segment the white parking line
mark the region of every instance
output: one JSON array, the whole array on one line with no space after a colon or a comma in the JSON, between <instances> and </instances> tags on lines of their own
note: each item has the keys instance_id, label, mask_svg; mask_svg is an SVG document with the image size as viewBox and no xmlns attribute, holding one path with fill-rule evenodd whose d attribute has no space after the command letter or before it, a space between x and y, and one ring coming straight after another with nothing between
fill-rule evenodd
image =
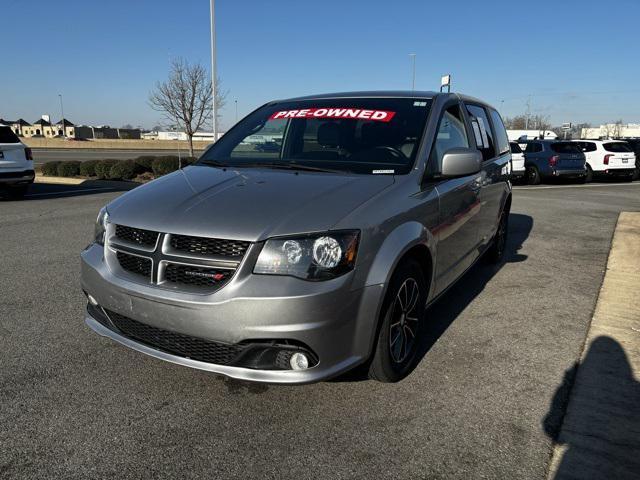
<instances>
[{"instance_id":1,"label":"white parking line","mask_svg":"<svg viewBox=\"0 0 640 480\"><path fill-rule=\"evenodd\" d=\"M635 182L633 183L623 183L601 184L560 185L550 186L513 186L513 190L524 190L551 189L574 188L582 188L613 187L620 187L639 186L640 182Z\"/></svg>"},{"instance_id":2,"label":"white parking line","mask_svg":"<svg viewBox=\"0 0 640 480\"><path fill-rule=\"evenodd\" d=\"M113 188L104 187L100 188L86 189L77 190L61 191L42 193L31 194L24 196L27 198L31 197L44 196L60 195L64 194L77 193L108 190L113 190Z\"/></svg>"}]
</instances>

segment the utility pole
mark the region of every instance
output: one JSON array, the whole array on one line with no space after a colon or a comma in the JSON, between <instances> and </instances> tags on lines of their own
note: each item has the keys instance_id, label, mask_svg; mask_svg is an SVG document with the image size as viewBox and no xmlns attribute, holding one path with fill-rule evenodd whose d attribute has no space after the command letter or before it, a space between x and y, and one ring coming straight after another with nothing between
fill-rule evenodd
<instances>
[{"instance_id":1,"label":"utility pole","mask_svg":"<svg viewBox=\"0 0 640 480\"><path fill-rule=\"evenodd\" d=\"M529 95L526 103L527 109L525 119L525 130L528 130L529 124L530 113L531 103L531 95Z\"/></svg>"},{"instance_id":2,"label":"utility pole","mask_svg":"<svg viewBox=\"0 0 640 480\"><path fill-rule=\"evenodd\" d=\"M58 94L60 102L62 119L61 120L62 126L63 136L66 140L66 130L64 122L65 118L64 119L63 101L62 94Z\"/></svg>"},{"instance_id":3,"label":"utility pole","mask_svg":"<svg viewBox=\"0 0 640 480\"><path fill-rule=\"evenodd\" d=\"M233 102L235 102L235 123L239 122L238 121L238 103L237 99Z\"/></svg>"},{"instance_id":4,"label":"utility pole","mask_svg":"<svg viewBox=\"0 0 640 480\"><path fill-rule=\"evenodd\" d=\"M212 87L212 95L213 117L213 132L214 142L216 142L218 138L217 112L216 97L216 83L217 79L216 60L216 47L215 24L215 0L210 0L210 13L211 55Z\"/></svg>"},{"instance_id":5,"label":"utility pole","mask_svg":"<svg viewBox=\"0 0 640 480\"><path fill-rule=\"evenodd\" d=\"M409 55L412 59L412 91L416 90L415 89L415 78L416 58L416 54L414 53L409 54Z\"/></svg>"}]
</instances>

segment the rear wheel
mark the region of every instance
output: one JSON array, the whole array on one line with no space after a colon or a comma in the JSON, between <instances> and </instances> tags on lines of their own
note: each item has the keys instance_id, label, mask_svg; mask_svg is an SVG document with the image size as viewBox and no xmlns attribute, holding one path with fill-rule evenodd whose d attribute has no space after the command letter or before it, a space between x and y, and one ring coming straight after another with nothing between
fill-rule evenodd
<instances>
[{"instance_id":1,"label":"rear wheel","mask_svg":"<svg viewBox=\"0 0 640 480\"><path fill-rule=\"evenodd\" d=\"M427 284L419 263L413 259L406 259L399 264L391 279L381 313L380 325L377 342L369 369L369 378L383 382L396 382L408 375L414 366L417 356L419 340L426 314Z\"/></svg>"},{"instance_id":2,"label":"rear wheel","mask_svg":"<svg viewBox=\"0 0 640 480\"><path fill-rule=\"evenodd\" d=\"M635 181L640 179L640 167L636 167L636 168L632 176L632 180Z\"/></svg>"},{"instance_id":3,"label":"rear wheel","mask_svg":"<svg viewBox=\"0 0 640 480\"><path fill-rule=\"evenodd\" d=\"M508 225L509 211L505 209L501 214L498 225L498 228L494 237L491 245L487 251L486 257L489 262L495 264L501 262L504 256L508 234Z\"/></svg>"},{"instance_id":4,"label":"rear wheel","mask_svg":"<svg viewBox=\"0 0 640 480\"><path fill-rule=\"evenodd\" d=\"M528 184L531 185L539 185L541 182L541 177L538 169L534 166L530 166L526 167L526 179Z\"/></svg>"}]
</instances>

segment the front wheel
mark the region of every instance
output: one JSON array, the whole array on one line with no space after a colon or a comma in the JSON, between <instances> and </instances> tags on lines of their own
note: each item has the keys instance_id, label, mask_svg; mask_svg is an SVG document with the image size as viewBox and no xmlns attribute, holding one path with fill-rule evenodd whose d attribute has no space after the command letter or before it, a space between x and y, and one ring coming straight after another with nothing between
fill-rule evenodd
<instances>
[{"instance_id":1,"label":"front wheel","mask_svg":"<svg viewBox=\"0 0 640 480\"><path fill-rule=\"evenodd\" d=\"M398 265L391 279L383 305L377 342L369 369L369 378L382 382L397 382L409 374L416 362L420 335L423 327L426 315L427 284L419 263L413 259L407 259Z\"/></svg>"},{"instance_id":2,"label":"front wheel","mask_svg":"<svg viewBox=\"0 0 640 480\"><path fill-rule=\"evenodd\" d=\"M589 165L587 163L587 171L585 179L586 184L587 183L592 182L593 178L593 171Z\"/></svg>"}]
</instances>

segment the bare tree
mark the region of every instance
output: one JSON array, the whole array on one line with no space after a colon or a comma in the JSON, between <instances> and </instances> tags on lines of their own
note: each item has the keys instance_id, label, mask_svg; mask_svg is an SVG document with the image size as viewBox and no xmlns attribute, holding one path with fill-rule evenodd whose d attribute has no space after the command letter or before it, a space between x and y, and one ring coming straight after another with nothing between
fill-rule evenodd
<instances>
[{"instance_id":1,"label":"bare tree","mask_svg":"<svg viewBox=\"0 0 640 480\"><path fill-rule=\"evenodd\" d=\"M533 125L535 129L539 131L540 138L544 138L544 135L546 131L551 129L552 125L549 121L549 117L541 115L535 115L530 118L529 122L530 126Z\"/></svg>"},{"instance_id":2,"label":"bare tree","mask_svg":"<svg viewBox=\"0 0 640 480\"><path fill-rule=\"evenodd\" d=\"M210 78L206 69L200 64L189 64L184 58L175 58L171 63L168 80L157 83L155 89L149 94L149 104L155 110L163 113L167 119L185 131L188 139L190 156L193 157L193 135L212 120L212 88ZM222 109L226 102L227 92L221 93L218 87L220 83L219 78L216 82L216 104L218 111Z\"/></svg>"},{"instance_id":3,"label":"bare tree","mask_svg":"<svg viewBox=\"0 0 640 480\"><path fill-rule=\"evenodd\" d=\"M601 133L603 133L605 137L609 139L614 138L618 138L621 136L623 127L622 120L617 120L616 122L603 124L601 127Z\"/></svg>"},{"instance_id":4,"label":"bare tree","mask_svg":"<svg viewBox=\"0 0 640 480\"><path fill-rule=\"evenodd\" d=\"M526 119L525 115L519 115L509 118L505 118L504 124L507 129L518 130L524 130L526 123Z\"/></svg>"},{"instance_id":5,"label":"bare tree","mask_svg":"<svg viewBox=\"0 0 640 480\"><path fill-rule=\"evenodd\" d=\"M621 119L615 122L613 126L613 138L621 138L623 131L623 123Z\"/></svg>"}]
</instances>

